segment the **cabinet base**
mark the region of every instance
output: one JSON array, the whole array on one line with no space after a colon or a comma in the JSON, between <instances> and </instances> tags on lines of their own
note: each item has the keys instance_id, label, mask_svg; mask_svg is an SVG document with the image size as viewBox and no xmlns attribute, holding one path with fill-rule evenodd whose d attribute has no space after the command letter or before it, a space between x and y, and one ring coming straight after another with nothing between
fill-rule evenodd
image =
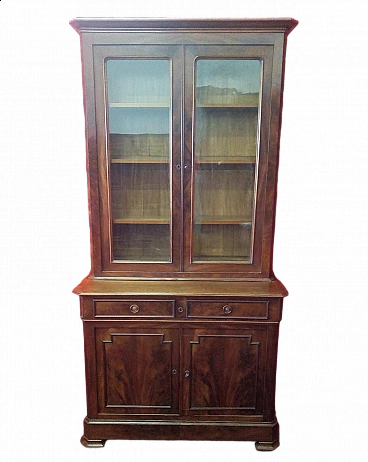
<instances>
[{"instance_id":1,"label":"cabinet base","mask_svg":"<svg viewBox=\"0 0 368 462\"><path fill-rule=\"evenodd\" d=\"M89 448L93 448L104 447L105 443L106 440L90 440L88 439L83 435L80 440L81 444L84 446Z\"/></svg>"},{"instance_id":2,"label":"cabinet base","mask_svg":"<svg viewBox=\"0 0 368 462\"><path fill-rule=\"evenodd\" d=\"M260 451L271 451L275 449L279 446L279 426L277 420L269 423L242 422L186 421L118 421L94 419L85 418L84 423L84 435L81 439L81 443L87 447L103 447L106 440L110 439L135 440L208 440L231 441L255 441L256 449Z\"/></svg>"}]
</instances>

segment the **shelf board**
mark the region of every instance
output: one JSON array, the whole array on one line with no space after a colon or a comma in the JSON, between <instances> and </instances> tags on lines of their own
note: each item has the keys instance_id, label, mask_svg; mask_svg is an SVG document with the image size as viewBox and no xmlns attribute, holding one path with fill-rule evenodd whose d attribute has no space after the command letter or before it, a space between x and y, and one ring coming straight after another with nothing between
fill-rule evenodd
<instances>
[{"instance_id":1,"label":"shelf board","mask_svg":"<svg viewBox=\"0 0 368 462\"><path fill-rule=\"evenodd\" d=\"M221 157L196 157L196 164L214 164L218 165L227 164L256 164L256 156L243 157L239 156L235 157ZM159 157L149 156L145 157L141 157L131 158L112 158L111 161L112 164L169 164L170 162L169 158L165 157Z\"/></svg>"},{"instance_id":2,"label":"shelf board","mask_svg":"<svg viewBox=\"0 0 368 462\"><path fill-rule=\"evenodd\" d=\"M252 224L251 219L242 217L222 216L201 216L195 218L194 224L197 225L208 225L206 224L217 225L231 224L238 225L251 226Z\"/></svg>"},{"instance_id":3,"label":"shelf board","mask_svg":"<svg viewBox=\"0 0 368 462\"><path fill-rule=\"evenodd\" d=\"M250 103L199 103L195 106L198 108L258 108L258 104Z\"/></svg>"},{"instance_id":4,"label":"shelf board","mask_svg":"<svg viewBox=\"0 0 368 462\"><path fill-rule=\"evenodd\" d=\"M127 158L115 159L111 159L111 163L114 164L169 164L169 158L165 157L152 157L149 156L145 157Z\"/></svg>"},{"instance_id":5,"label":"shelf board","mask_svg":"<svg viewBox=\"0 0 368 462\"><path fill-rule=\"evenodd\" d=\"M216 165L225 164L256 164L256 156L231 156L233 157L221 156L203 157L197 156L195 160L197 164L218 164Z\"/></svg>"},{"instance_id":6,"label":"shelf board","mask_svg":"<svg viewBox=\"0 0 368 462\"><path fill-rule=\"evenodd\" d=\"M139 225L144 224L148 224L159 225L157 224L169 225L170 223L170 218L144 217L130 217L126 218L119 218L113 219L113 224L135 224Z\"/></svg>"},{"instance_id":7,"label":"shelf board","mask_svg":"<svg viewBox=\"0 0 368 462\"><path fill-rule=\"evenodd\" d=\"M196 263L204 262L221 263L225 262L229 263L231 262L238 263L245 263L250 261L250 256L248 255L246 256L196 256L193 258L193 262Z\"/></svg>"},{"instance_id":8,"label":"shelf board","mask_svg":"<svg viewBox=\"0 0 368 462\"><path fill-rule=\"evenodd\" d=\"M111 102L113 103L109 103L109 107L112 108L168 108L170 107L170 103L161 102L161 103L140 102Z\"/></svg>"}]
</instances>

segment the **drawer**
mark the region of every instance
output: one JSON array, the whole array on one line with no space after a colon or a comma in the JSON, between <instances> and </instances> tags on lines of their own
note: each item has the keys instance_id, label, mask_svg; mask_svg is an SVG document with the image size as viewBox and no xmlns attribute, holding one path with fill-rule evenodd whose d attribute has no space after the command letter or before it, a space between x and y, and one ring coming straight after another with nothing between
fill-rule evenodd
<instances>
[{"instance_id":1,"label":"drawer","mask_svg":"<svg viewBox=\"0 0 368 462\"><path fill-rule=\"evenodd\" d=\"M268 311L269 301L228 301L219 301L221 302L211 301L187 301L187 316L190 318L219 318L256 319L261 319L263 320L268 319Z\"/></svg>"},{"instance_id":2,"label":"drawer","mask_svg":"<svg viewBox=\"0 0 368 462\"><path fill-rule=\"evenodd\" d=\"M120 317L124 318L151 317L157 317L174 318L174 310L175 304L174 300L115 300L94 300L94 317Z\"/></svg>"}]
</instances>

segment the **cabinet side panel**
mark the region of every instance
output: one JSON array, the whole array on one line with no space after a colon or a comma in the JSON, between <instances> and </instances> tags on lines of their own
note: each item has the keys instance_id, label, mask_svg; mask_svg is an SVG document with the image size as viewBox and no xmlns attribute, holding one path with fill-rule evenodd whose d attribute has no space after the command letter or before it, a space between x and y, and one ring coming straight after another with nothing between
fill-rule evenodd
<instances>
[{"instance_id":1,"label":"cabinet side panel","mask_svg":"<svg viewBox=\"0 0 368 462\"><path fill-rule=\"evenodd\" d=\"M96 367L95 340L95 330L93 324L87 322L83 322L84 341L85 357L85 368L86 386L87 408L87 416L90 418L97 418L98 414L97 385Z\"/></svg>"},{"instance_id":2,"label":"cabinet side panel","mask_svg":"<svg viewBox=\"0 0 368 462\"><path fill-rule=\"evenodd\" d=\"M91 274L97 274L101 269L100 223L99 195L98 176L98 160L97 151L96 128L95 93L93 73L93 57L92 34L88 33L81 33L81 40L82 69L83 81L83 92L85 119L86 157L86 162L88 181L88 193L91 249Z\"/></svg>"},{"instance_id":3,"label":"cabinet side panel","mask_svg":"<svg viewBox=\"0 0 368 462\"><path fill-rule=\"evenodd\" d=\"M273 277L273 253L275 222L275 217L277 194L277 186L279 162L279 153L282 110L283 84L284 78L285 51L286 37L282 34L278 34L275 40L272 74L271 105L270 133L269 142L269 150L270 154L268 168L266 196L265 209L265 227L263 233L263 240L267 253L264 257L264 263L270 276Z\"/></svg>"}]
</instances>

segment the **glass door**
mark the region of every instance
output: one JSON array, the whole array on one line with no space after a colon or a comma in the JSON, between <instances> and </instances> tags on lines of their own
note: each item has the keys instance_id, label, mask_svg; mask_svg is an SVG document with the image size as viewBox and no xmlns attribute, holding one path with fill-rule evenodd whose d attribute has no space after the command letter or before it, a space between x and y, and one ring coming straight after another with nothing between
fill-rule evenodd
<instances>
[{"instance_id":1,"label":"glass door","mask_svg":"<svg viewBox=\"0 0 368 462\"><path fill-rule=\"evenodd\" d=\"M105 142L101 147L101 171L105 168L106 182L102 179L101 184L106 184L106 190L100 191L102 209L104 268L122 270L121 264L128 264L127 270L158 270L169 265L178 267L180 241L173 236L178 234L180 225L180 203L175 205L173 197L180 191L180 176L172 166L180 155L180 117L181 81L175 56L176 47L154 47L123 46L119 47L103 47L99 52L102 69L97 73L103 76L105 124L100 133ZM173 219L174 215L179 215L179 223Z\"/></svg>"},{"instance_id":2,"label":"glass door","mask_svg":"<svg viewBox=\"0 0 368 462\"><path fill-rule=\"evenodd\" d=\"M108 113L108 135L110 158L112 225L113 243L112 247L113 261L123 261L171 262L170 242L171 212L170 178L171 98L171 63L169 59L107 59L106 64Z\"/></svg>"},{"instance_id":3,"label":"glass door","mask_svg":"<svg viewBox=\"0 0 368 462\"><path fill-rule=\"evenodd\" d=\"M195 150L194 159L195 173L194 196L194 224L193 235L194 241L193 262L251 262L254 226L255 182L258 147L259 100L262 68L260 60L197 59L195 71L196 80L195 135Z\"/></svg>"},{"instance_id":4,"label":"glass door","mask_svg":"<svg viewBox=\"0 0 368 462\"><path fill-rule=\"evenodd\" d=\"M259 47L239 47L221 47L193 47L187 51L186 63L192 70L193 91L186 98L187 110L191 102L191 147L192 187L190 216L191 220L190 231L191 243L187 258L187 267L197 271L219 271L221 266L224 271L244 271L246 267L239 265L257 265L260 259L255 253L255 230L258 200L261 194L257 184L260 157L260 125L264 68L264 56Z\"/></svg>"}]
</instances>

